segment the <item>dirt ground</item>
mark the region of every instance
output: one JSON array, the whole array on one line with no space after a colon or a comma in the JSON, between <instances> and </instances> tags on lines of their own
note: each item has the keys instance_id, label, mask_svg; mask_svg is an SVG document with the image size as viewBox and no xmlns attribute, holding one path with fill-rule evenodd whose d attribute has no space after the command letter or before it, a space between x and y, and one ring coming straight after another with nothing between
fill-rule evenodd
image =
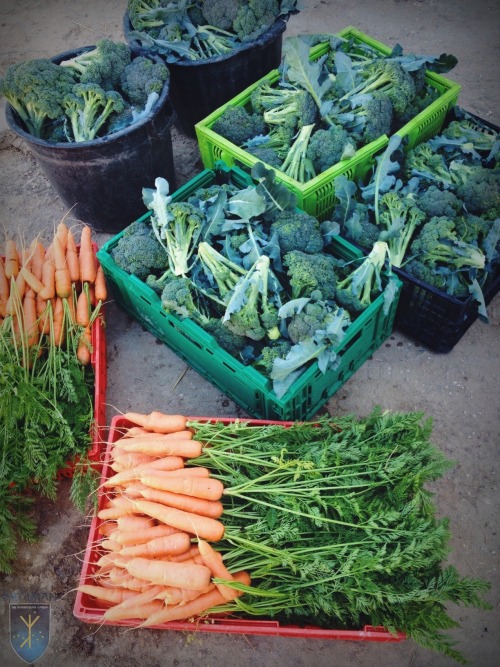
<instances>
[{"instance_id":1,"label":"dirt ground","mask_svg":"<svg viewBox=\"0 0 500 667\"><path fill-rule=\"evenodd\" d=\"M440 513L449 517L452 534L450 560L463 575L478 576L491 582L491 611L451 608L450 612L461 626L451 633L474 667L492 667L498 664L500 628L498 562L500 548L498 522L499 396L498 392L500 304L498 295L489 307L490 324L475 323L452 352L439 356L397 331L325 406L331 416L348 413L367 414L377 404L388 410L421 411L434 418L434 441L457 465L433 487ZM37 506L42 538L36 545L21 548L12 575L0 575L0 665L7 667L22 665L9 642L9 603L49 603L51 607L51 634L48 648L36 664L40 667L106 667L206 666L233 667L262 666L371 667L377 663L392 667L449 667L453 661L418 647L413 641L387 644L145 630L128 632L109 626L98 630L73 617L74 587L78 579L87 533L86 519L70 506L66 480L56 506L43 500ZM449 76L462 85L459 103L467 109L500 125L498 81L500 7L494 0L304 0L301 13L290 18L285 36L303 33L335 32L350 24L386 44L401 43L405 50L430 54L453 53L460 62ZM212 416L246 416L242 410L111 302L107 309L108 422L117 411L161 409L165 412ZM126 4L124 0L4 0L0 5L0 75L10 63L34 57L49 57L69 49L94 43L101 37L122 40L122 19ZM37 233L47 234L67 212L26 146L8 127L0 108L0 226L31 239ZM173 129L172 137L177 185L182 185L202 168L196 142ZM99 245L110 237L102 233L97 238Z\"/></svg>"}]
</instances>

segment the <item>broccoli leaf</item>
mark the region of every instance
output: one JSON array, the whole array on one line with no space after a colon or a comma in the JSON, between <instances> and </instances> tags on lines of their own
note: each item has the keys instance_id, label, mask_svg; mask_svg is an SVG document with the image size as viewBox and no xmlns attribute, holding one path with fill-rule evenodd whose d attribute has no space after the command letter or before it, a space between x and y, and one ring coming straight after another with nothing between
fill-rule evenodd
<instances>
[{"instance_id":1,"label":"broccoli leaf","mask_svg":"<svg viewBox=\"0 0 500 667\"><path fill-rule=\"evenodd\" d=\"M263 163L259 162L252 167L251 175L258 183L256 190L264 199L266 204L265 210L267 218L271 218L277 215L281 211L294 209L296 205L296 195L284 185L276 181L275 172L271 169L267 169Z\"/></svg>"},{"instance_id":2,"label":"broccoli leaf","mask_svg":"<svg viewBox=\"0 0 500 667\"><path fill-rule=\"evenodd\" d=\"M301 312L305 306L312 300L308 297L301 297L296 299L292 299L282 305L279 310L278 314L281 319L286 319L291 317L296 314Z\"/></svg>"},{"instance_id":3,"label":"broccoli leaf","mask_svg":"<svg viewBox=\"0 0 500 667\"><path fill-rule=\"evenodd\" d=\"M487 309L483 292L476 278L474 278L469 285L469 291L472 296L478 305L478 316L480 320L486 323L489 323L489 317L488 319Z\"/></svg>"},{"instance_id":4,"label":"broccoli leaf","mask_svg":"<svg viewBox=\"0 0 500 667\"><path fill-rule=\"evenodd\" d=\"M231 214L241 219L241 221L248 221L252 218L262 215L266 209L266 203L265 199L255 186L253 185L241 190L230 198L227 203L227 211Z\"/></svg>"},{"instance_id":5,"label":"broccoli leaf","mask_svg":"<svg viewBox=\"0 0 500 667\"><path fill-rule=\"evenodd\" d=\"M300 86L310 93L317 105L322 115L326 115L326 111L323 99L334 83L328 78L322 78L325 57L319 59L313 62L309 61L309 45L299 37L293 37L284 41L283 46L283 55L287 68L287 74L289 81Z\"/></svg>"},{"instance_id":6,"label":"broccoli leaf","mask_svg":"<svg viewBox=\"0 0 500 667\"><path fill-rule=\"evenodd\" d=\"M213 236L217 236L221 234L225 219L225 208L227 205L227 191L220 189L214 201L207 206L205 213L206 220L203 231L202 240L206 241L210 241Z\"/></svg>"},{"instance_id":7,"label":"broccoli leaf","mask_svg":"<svg viewBox=\"0 0 500 667\"><path fill-rule=\"evenodd\" d=\"M342 174L334 179L334 187L335 195L339 202L334 209L333 216L333 220L337 222L344 231L346 223L351 217L353 212L356 207L355 195L357 190L356 184L345 176L345 174Z\"/></svg>"},{"instance_id":8,"label":"broccoli leaf","mask_svg":"<svg viewBox=\"0 0 500 667\"><path fill-rule=\"evenodd\" d=\"M340 92L347 93L353 89L354 89L357 84L356 79L356 72L353 68L352 59L347 54L342 51L337 51L334 57L336 72L336 85Z\"/></svg>"}]
</instances>

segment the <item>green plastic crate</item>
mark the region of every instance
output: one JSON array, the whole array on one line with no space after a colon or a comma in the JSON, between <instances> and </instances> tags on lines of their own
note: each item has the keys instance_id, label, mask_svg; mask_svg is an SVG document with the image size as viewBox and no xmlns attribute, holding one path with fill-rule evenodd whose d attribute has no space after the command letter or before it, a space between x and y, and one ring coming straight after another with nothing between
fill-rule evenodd
<instances>
[{"instance_id":1,"label":"green plastic crate","mask_svg":"<svg viewBox=\"0 0 500 667\"><path fill-rule=\"evenodd\" d=\"M359 149L352 158L342 161L304 184L275 169L276 179L286 184L297 197L297 206L322 221L329 218L336 202L333 180L343 174L351 180L363 180L372 168L375 160L375 154L386 147L389 139L385 134L376 140ZM249 106L252 93L262 80L268 80L272 85L280 79L279 69L274 69L266 75L196 124L195 129L201 158L205 168L212 169L220 159L230 166L237 165L250 169L258 160L253 155L224 138L210 129L228 106ZM399 130L398 134L406 138L408 149L433 135L440 130L447 112L456 102L460 89L459 85L437 74L429 72L426 80L441 93L440 97ZM355 41L364 42L385 55L391 52L390 48L369 37L353 27L348 27L336 34L342 37L353 37ZM310 54L311 60L316 60L329 51L329 44L325 42L312 48Z\"/></svg>"},{"instance_id":2,"label":"green plastic crate","mask_svg":"<svg viewBox=\"0 0 500 667\"><path fill-rule=\"evenodd\" d=\"M252 367L246 366L222 349L213 337L192 321L180 318L163 310L159 296L148 286L136 277L127 273L115 264L110 253L124 233L123 231L106 243L99 251L97 256L104 271L108 287L119 306L140 322L146 328L174 351L188 364L232 399L248 413L257 418L287 421L310 419L387 338L391 334L398 298L394 300L388 313L384 314L384 302L382 294L349 327L343 340L335 351L341 356L338 368L322 373L315 362L300 376L283 397L278 398L272 388L272 382ZM183 201L197 189L214 183L217 175L214 171L204 170L172 195L175 201ZM332 244L332 253L336 256L348 260L363 256L362 252L343 239L337 238ZM241 187L248 185L248 175L236 168L225 170L232 182ZM150 216L148 212L141 220Z\"/></svg>"}]
</instances>

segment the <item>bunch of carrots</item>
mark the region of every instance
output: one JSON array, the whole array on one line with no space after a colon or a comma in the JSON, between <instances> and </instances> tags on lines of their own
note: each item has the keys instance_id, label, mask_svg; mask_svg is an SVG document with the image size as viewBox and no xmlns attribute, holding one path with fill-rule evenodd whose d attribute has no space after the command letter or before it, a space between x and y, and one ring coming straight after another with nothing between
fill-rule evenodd
<instances>
[{"instance_id":1,"label":"bunch of carrots","mask_svg":"<svg viewBox=\"0 0 500 667\"><path fill-rule=\"evenodd\" d=\"M212 545L224 536L224 527L219 519L223 510L221 499L224 488L221 482L211 476L207 468L189 465L189 460L201 454L202 444L194 439L185 417L154 412L147 415L127 412L123 417L133 424L108 450L108 464L113 472L102 484L105 499L98 512L100 540L96 546L101 554L95 565L92 582L80 585L77 590L92 597L99 606L105 607L103 623L136 619L139 627L156 626L170 621L188 619L216 611L224 611L224 605L240 596L250 584L250 577L246 571L230 573L224 564L221 555Z\"/></svg>"},{"instance_id":2,"label":"bunch of carrots","mask_svg":"<svg viewBox=\"0 0 500 667\"><path fill-rule=\"evenodd\" d=\"M96 259L91 230L87 225L82 228L79 246L71 229L62 221L58 225L50 244L46 249L39 239L34 239L28 248L19 247L15 240L9 238L5 244L5 257L0 259L0 327L10 332L19 349L23 350L23 363L31 363L32 359L24 358L34 350L40 355L45 345L74 347L81 365L88 365L91 359L91 328L107 296L104 274Z\"/></svg>"}]
</instances>

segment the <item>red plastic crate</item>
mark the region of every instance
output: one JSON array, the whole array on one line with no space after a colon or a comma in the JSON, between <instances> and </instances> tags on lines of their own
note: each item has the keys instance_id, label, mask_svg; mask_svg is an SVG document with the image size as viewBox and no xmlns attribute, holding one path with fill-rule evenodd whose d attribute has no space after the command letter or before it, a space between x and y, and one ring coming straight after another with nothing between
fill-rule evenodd
<instances>
[{"instance_id":1,"label":"red plastic crate","mask_svg":"<svg viewBox=\"0 0 500 667\"><path fill-rule=\"evenodd\" d=\"M330 629L309 625L282 625L279 621L273 620L247 618L243 616L233 617L226 615L214 615L189 621L176 621L154 626L150 629L182 631L275 636L315 639L346 640L381 642L400 642L406 639L406 635L399 632L394 635L384 628L367 625L358 630ZM104 608L100 607L91 596L77 591L73 612L75 617L86 623L124 626L131 627L138 625L141 621L127 620L109 622L103 620ZM96 569L96 563L102 554L97 545L101 537L98 531L102 521L95 515L91 524L79 585L94 583L93 576ZM123 431L134 424L119 415L112 418L103 464L101 484L115 472L109 466L111 446L121 438ZM241 419L246 423L256 426L261 425L276 424L285 427L289 426L294 422L269 420ZM231 418L197 417L188 417L194 421L216 421L228 424L238 420ZM103 491L99 492L98 510L102 508L105 498Z\"/></svg>"}]
</instances>

